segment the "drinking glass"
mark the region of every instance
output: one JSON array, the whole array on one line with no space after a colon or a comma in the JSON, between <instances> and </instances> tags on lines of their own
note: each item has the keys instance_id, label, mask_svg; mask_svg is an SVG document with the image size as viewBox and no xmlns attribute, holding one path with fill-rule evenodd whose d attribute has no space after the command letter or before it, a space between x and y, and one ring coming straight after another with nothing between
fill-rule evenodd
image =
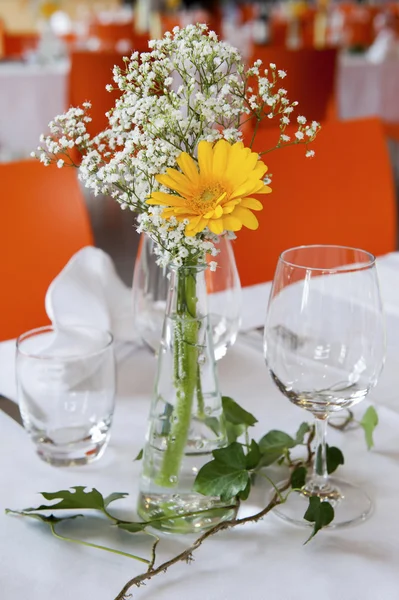
<instances>
[{"instance_id":1,"label":"drinking glass","mask_svg":"<svg viewBox=\"0 0 399 600\"><path fill-rule=\"evenodd\" d=\"M220 251L215 259L209 258L217 262L217 269L213 272L208 268L205 275L207 288L209 315L213 339L213 343L216 361L222 358L230 346L234 344L238 333L241 317L241 287L232 247L230 241L222 237L217 245ZM154 351L158 350L161 338L166 306L166 302L169 285L170 269L161 267L156 264L156 256L153 251L154 243L148 236L144 235L141 239L139 250L135 265L133 281L133 306L135 325L144 343Z\"/></svg>"},{"instance_id":2,"label":"drinking glass","mask_svg":"<svg viewBox=\"0 0 399 600\"><path fill-rule=\"evenodd\" d=\"M303 516L307 508L309 496L317 496L333 505L336 514L332 526L344 525L367 517L372 507L370 497L355 485L328 476L326 457L326 432L328 417L340 410L349 408L363 400L377 381L383 366L385 354L385 328L374 255L363 250L347 247L314 245L289 249L282 253L278 261L267 312L264 342L265 359L272 378L280 391L294 404L312 413L315 418L316 448L313 474L309 477L301 491L292 493L286 502L277 508L276 514L294 523L305 523Z\"/></svg>"},{"instance_id":3,"label":"drinking glass","mask_svg":"<svg viewBox=\"0 0 399 600\"><path fill-rule=\"evenodd\" d=\"M24 333L17 341L16 367L18 400L24 425L34 444L38 455L45 461L56 466L66 466L89 463L102 455L108 442L114 407L115 389L115 368L113 350L113 336L107 331L81 326L56 327L47 326Z\"/></svg>"}]
</instances>

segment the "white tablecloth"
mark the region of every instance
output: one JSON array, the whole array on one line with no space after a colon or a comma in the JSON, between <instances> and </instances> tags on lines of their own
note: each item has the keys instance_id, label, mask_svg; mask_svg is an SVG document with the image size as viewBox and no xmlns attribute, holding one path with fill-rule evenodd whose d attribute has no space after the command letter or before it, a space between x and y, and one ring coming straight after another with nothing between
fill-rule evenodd
<instances>
[{"instance_id":1,"label":"white tablecloth","mask_svg":"<svg viewBox=\"0 0 399 600\"><path fill-rule=\"evenodd\" d=\"M375 500L375 513L365 522L351 528L321 532L310 544L302 546L309 531L287 525L271 514L261 522L218 535L207 541L197 554L193 565L177 564L167 574L158 576L134 593L134 598L165 600L185 598L192 600L235 600L241 598L285 600L360 600L396 600L399 596L399 522L396 515L399 492L399 406L397 390L399 386L399 254L392 254L380 260L379 268L388 326L388 358L380 383L371 395L377 407L380 423L375 433L375 448L367 453L362 430L343 433L329 430L329 442L342 448L347 460L340 476L362 485ZM36 492L55 491L77 485L95 487L105 494L115 491L129 492L130 497L113 505L128 511L133 519L140 466L133 459L142 445L156 362L146 351L137 351L119 369L117 402L110 444L103 458L90 466L59 469L47 465L36 456L31 443L23 429L0 411L1 450L0 455L0 594L1 600L14 600L27 597L31 600L87 600L113 600L126 580L144 570L142 565L123 557L62 542L52 537L46 527L36 521L4 515L4 509L36 506L42 501ZM278 428L294 433L300 422L311 416L292 405L274 387L266 370L262 354L239 341L219 364L222 392L233 397L259 418L253 437L258 437L271 428ZM76 521L75 536L90 538L97 543L107 542L127 551L143 555L148 551L149 541L143 536L133 536L116 530L111 538L93 533L90 522ZM269 289L268 284L245 290L245 324L258 324L263 321ZM14 342L0 343L0 392L15 396L13 365ZM188 543L188 538L166 536L160 546L160 560L183 549ZM259 489L244 507L245 512L261 506L264 501L265 490ZM367 401L355 409L360 416L367 406Z\"/></svg>"},{"instance_id":2,"label":"white tablecloth","mask_svg":"<svg viewBox=\"0 0 399 600\"><path fill-rule=\"evenodd\" d=\"M383 120L389 122L399 122L399 59L388 59L378 64L371 63L364 55L350 55L344 54L340 56L337 77L338 114L341 119L351 119L372 116L378 116Z\"/></svg>"},{"instance_id":3,"label":"white tablecloth","mask_svg":"<svg viewBox=\"0 0 399 600\"><path fill-rule=\"evenodd\" d=\"M40 135L46 132L48 123L57 115L65 112L67 100L67 77L69 66L67 62L44 65L36 64L18 63L0 63L0 160L16 159L26 157L38 147Z\"/></svg>"}]
</instances>

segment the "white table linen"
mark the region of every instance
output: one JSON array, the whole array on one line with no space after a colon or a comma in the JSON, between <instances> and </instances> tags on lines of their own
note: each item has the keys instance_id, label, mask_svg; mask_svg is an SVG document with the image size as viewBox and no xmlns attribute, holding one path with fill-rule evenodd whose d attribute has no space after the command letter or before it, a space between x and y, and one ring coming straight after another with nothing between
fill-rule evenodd
<instances>
[{"instance_id":1,"label":"white table linen","mask_svg":"<svg viewBox=\"0 0 399 600\"><path fill-rule=\"evenodd\" d=\"M389 58L379 63L374 63L364 55L353 55L343 54L340 56L337 77L338 114L341 119L351 119L372 116L376 116L387 122L399 122L399 58Z\"/></svg>"},{"instance_id":2,"label":"white table linen","mask_svg":"<svg viewBox=\"0 0 399 600\"><path fill-rule=\"evenodd\" d=\"M67 107L67 77L69 70L69 62L62 62L51 64L35 64L11 62L0 63L0 160L20 159L28 156L38 147L40 135L48 130L48 124L55 116L64 112Z\"/></svg>"},{"instance_id":3,"label":"white table linen","mask_svg":"<svg viewBox=\"0 0 399 600\"><path fill-rule=\"evenodd\" d=\"M399 405L397 400L399 380L399 254L392 254L378 261L388 328L388 358L380 383L370 396L375 402L380 420L375 436L375 449L367 453L362 431L358 429L344 433L329 430L329 443L343 448L347 464L339 470L342 477L363 486L375 500L375 512L366 522L350 528L320 532L309 545L302 546L309 532L282 522L271 514L261 522L220 534L207 541L195 555L196 560L193 565L177 564L167 574L157 576L144 587L134 592L134 598L165 600L172 598L188 598L192 600L234 600L240 598L287 600L334 600L338 597L348 600L397 600L399 585L397 562L399 555L399 522L395 516L399 491ZM115 491L130 492L128 498L113 505L113 511L126 510L132 518L136 500L140 465L132 461L143 443L144 429L150 401L156 362L148 353L139 350L120 366L118 376L118 395L110 445L102 459L89 466L57 469L42 462L35 454L29 438L20 426L0 411L1 448L0 457L1 488L0 503L0 587L2 600L12 600L29 595L29 600L61 600L94 598L98 600L112 600L125 582L132 576L145 570L145 566L123 557L62 542L53 538L47 528L36 521L3 515L5 507L20 508L41 504L40 491L55 491L77 485L95 487L105 494ZM310 415L290 404L272 384L261 354L239 340L218 365L222 392L233 397L260 419L253 433L255 439L273 427L293 433L302 421L311 419ZM133 536L115 530L111 538L95 534L91 524L76 520L73 534L100 543L107 542L129 552L146 555L150 544L143 536ZM0 391L12 396L16 393L12 382L14 343L0 343ZM263 301L253 301L268 296L270 284L245 290L244 307L247 312L258 312L251 325L263 322L266 307ZM191 538L165 536L158 550L161 560L184 549ZM261 486L241 509L247 513L264 505L265 490ZM354 409L359 417L368 405L368 400Z\"/></svg>"}]
</instances>

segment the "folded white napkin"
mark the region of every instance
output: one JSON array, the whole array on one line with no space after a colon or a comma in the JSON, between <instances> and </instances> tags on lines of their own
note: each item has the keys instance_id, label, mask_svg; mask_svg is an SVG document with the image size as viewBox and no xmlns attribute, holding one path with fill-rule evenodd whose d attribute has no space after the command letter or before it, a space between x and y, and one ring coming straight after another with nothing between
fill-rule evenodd
<instances>
[{"instance_id":1,"label":"folded white napkin","mask_svg":"<svg viewBox=\"0 0 399 600\"><path fill-rule=\"evenodd\" d=\"M111 258L103 251L97 248L88 246L77 252L50 285L47 292L45 300L46 311L53 324L60 325L86 325L109 330L117 341L136 341L138 337L135 331L133 315L132 292L121 280L117 274Z\"/></svg>"}]
</instances>

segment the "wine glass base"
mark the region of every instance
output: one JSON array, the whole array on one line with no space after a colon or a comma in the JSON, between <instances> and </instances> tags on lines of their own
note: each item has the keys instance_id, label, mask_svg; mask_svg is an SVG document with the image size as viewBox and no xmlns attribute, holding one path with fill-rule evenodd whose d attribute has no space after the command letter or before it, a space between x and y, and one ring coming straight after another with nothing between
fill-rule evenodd
<instances>
[{"instance_id":1,"label":"wine glass base","mask_svg":"<svg viewBox=\"0 0 399 600\"><path fill-rule=\"evenodd\" d=\"M355 485L336 478L329 478L329 484L341 493L339 500L329 500L334 509L334 519L327 528L334 528L348 526L364 520L370 516L373 506L372 500L362 489ZM272 512L280 518L295 525L313 527L313 523L306 521L303 517L309 505L308 496L299 491L293 491L289 496L285 503L278 506Z\"/></svg>"}]
</instances>

